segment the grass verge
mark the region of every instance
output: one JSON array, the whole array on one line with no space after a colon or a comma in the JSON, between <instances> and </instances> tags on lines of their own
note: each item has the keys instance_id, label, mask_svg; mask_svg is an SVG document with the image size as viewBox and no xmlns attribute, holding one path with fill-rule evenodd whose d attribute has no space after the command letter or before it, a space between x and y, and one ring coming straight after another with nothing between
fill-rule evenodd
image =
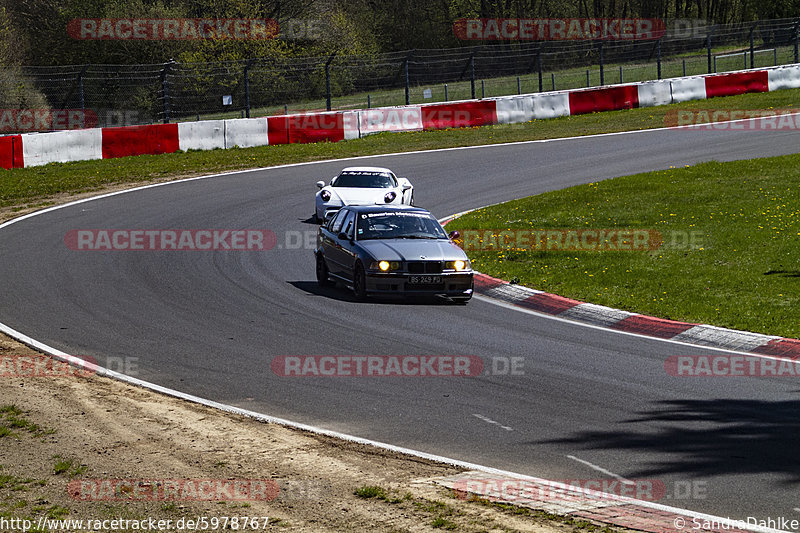
<instances>
[{"instance_id":1,"label":"grass verge","mask_svg":"<svg viewBox=\"0 0 800 533\"><path fill-rule=\"evenodd\" d=\"M76 194L121 184L142 184L155 181L284 164L418 150L422 150L556 138L663 127L668 113L675 114L675 110L727 109L748 110L777 108L784 109L800 109L800 88L769 93L750 94L654 107L532 121L521 124L417 132L377 134L362 139L333 143L281 145L239 149L181 152L163 155L148 155L115 159L76 162L0 171L0 207L26 208L44 206L48 198L62 194Z\"/></svg>"},{"instance_id":2,"label":"grass verge","mask_svg":"<svg viewBox=\"0 0 800 533\"><path fill-rule=\"evenodd\" d=\"M726 163L710 162L688 167L627 176L520 199L472 212L450 223L446 228L461 231L475 268L487 274L566 297L665 318L797 338L800 332L796 309L800 308L800 190L800 154ZM568 231L552 235L520 232L495 242L484 232L469 232L473 230L548 230L655 230L664 242L656 249L615 250L596 244L600 236L589 235L584 246L582 234L574 233L578 241L569 241ZM619 240L608 241L614 247Z\"/></svg>"}]
</instances>

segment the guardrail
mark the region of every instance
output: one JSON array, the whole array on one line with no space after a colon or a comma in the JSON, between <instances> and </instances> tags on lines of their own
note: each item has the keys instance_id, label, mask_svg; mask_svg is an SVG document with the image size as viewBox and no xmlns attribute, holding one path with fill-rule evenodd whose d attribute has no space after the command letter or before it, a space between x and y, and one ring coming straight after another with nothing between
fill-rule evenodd
<instances>
[{"instance_id":1,"label":"guardrail","mask_svg":"<svg viewBox=\"0 0 800 533\"><path fill-rule=\"evenodd\" d=\"M800 63L789 66L598 87L578 90L560 91L437 104L390 107L337 112L327 112L240 119L218 120L25 134L0 137L0 167L8 169L35 166L49 163L121 157L134 155L171 153L180 150L243 147L356 139L373 133L411 131L517 123L533 120L597 112L655 106L692 100L800 87Z\"/></svg>"}]
</instances>

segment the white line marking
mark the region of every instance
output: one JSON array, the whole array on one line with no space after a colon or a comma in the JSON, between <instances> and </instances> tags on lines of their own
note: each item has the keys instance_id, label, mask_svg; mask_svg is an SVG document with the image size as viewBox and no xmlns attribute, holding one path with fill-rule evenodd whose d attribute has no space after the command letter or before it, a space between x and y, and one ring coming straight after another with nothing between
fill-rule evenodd
<instances>
[{"instance_id":1,"label":"white line marking","mask_svg":"<svg viewBox=\"0 0 800 533\"><path fill-rule=\"evenodd\" d=\"M507 431L513 431L513 428L500 424L500 423L482 415L478 414L473 414L475 417L488 423L496 425Z\"/></svg>"},{"instance_id":2,"label":"white line marking","mask_svg":"<svg viewBox=\"0 0 800 533\"><path fill-rule=\"evenodd\" d=\"M495 305L503 307L520 312L530 314L539 317L599 330L606 332L631 336L654 341L671 343L690 347L698 349L710 350L728 353L738 354L767 359L782 360L786 360L778 357L750 352L741 351L717 347L694 344L683 341L645 335L643 334L608 328L594 324L586 323L564 318L554 315L544 313L522 307L510 302L499 300L478 293L474 293L473 298Z\"/></svg>"},{"instance_id":3,"label":"white line marking","mask_svg":"<svg viewBox=\"0 0 800 533\"><path fill-rule=\"evenodd\" d=\"M576 457L572 455L567 455L566 457L583 464L595 470L605 474L614 478L626 484L635 484L635 482L627 479L612 472L597 465L591 463L582 459Z\"/></svg>"}]
</instances>

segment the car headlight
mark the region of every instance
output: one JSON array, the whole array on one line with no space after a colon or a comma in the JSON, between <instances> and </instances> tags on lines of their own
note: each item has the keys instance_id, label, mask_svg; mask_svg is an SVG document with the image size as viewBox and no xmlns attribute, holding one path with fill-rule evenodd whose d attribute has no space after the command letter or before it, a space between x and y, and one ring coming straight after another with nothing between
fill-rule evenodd
<instances>
[{"instance_id":1,"label":"car headlight","mask_svg":"<svg viewBox=\"0 0 800 533\"><path fill-rule=\"evenodd\" d=\"M320 194L321 199L325 202L327 202L330 200L331 196L331 195L330 191L326 190L322 190Z\"/></svg>"},{"instance_id":2,"label":"car headlight","mask_svg":"<svg viewBox=\"0 0 800 533\"><path fill-rule=\"evenodd\" d=\"M452 261L445 261L445 269L449 270L462 271L470 269L471 265L469 260L456 260Z\"/></svg>"},{"instance_id":3,"label":"car headlight","mask_svg":"<svg viewBox=\"0 0 800 533\"><path fill-rule=\"evenodd\" d=\"M383 260L374 262L369 266L373 270L379 270L385 272L392 270L399 270L401 267L401 263L397 261L390 261Z\"/></svg>"},{"instance_id":4,"label":"car headlight","mask_svg":"<svg viewBox=\"0 0 800 533\"><path fill-rule=\"evenodd\" d=\"M392 191L385 194L384 199L386 203L391 203L396 197L396 192Z\"/></svg>"}]
</instances>

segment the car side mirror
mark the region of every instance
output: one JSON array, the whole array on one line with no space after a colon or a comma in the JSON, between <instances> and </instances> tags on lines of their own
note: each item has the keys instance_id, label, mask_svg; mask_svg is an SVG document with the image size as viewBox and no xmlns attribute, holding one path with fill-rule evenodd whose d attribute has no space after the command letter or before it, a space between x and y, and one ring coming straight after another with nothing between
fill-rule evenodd
<instances>
[{"instance_id":1,"label":"car side mirror","mask_svg":"<svg viewBox=\"0 0 800 533\"><path fill-rule=\"evenodd\" d=\"M325 186L325 182L323 181L317 181L316 184L317 187L321 189Z\"/></svg>"},{"instance_id":2,"label":"car side mirror","mask_svg":"<svg viewBox=\"0 0 800 533\"><path fill-rule=\"evenodd\" d=\"M403 185L402 190L405 191L409 190L413 187L409 184L407 183Z\"/></svg>"},{"instance_id":3,"label":"car side mirror","mask_svg":"<svg viewBox=\"0 0 800 533\"><path fill-rule=\"evenodd\" d=\"M339 240L349 240L349 236L344 232L340 232L337 237L338 237Z\"/></svg>"},{"instance_id":4,"label":"car side mirror","mask_svg":"<svg viewBox=\"0 0 800 533\"><path fill-rule=\"evenodd\" d=\"M454 240L459 238L460 237L460 233L457 231L453 231L448 234L448 235L451 240Z\"/></svg>"}]
</instances>

